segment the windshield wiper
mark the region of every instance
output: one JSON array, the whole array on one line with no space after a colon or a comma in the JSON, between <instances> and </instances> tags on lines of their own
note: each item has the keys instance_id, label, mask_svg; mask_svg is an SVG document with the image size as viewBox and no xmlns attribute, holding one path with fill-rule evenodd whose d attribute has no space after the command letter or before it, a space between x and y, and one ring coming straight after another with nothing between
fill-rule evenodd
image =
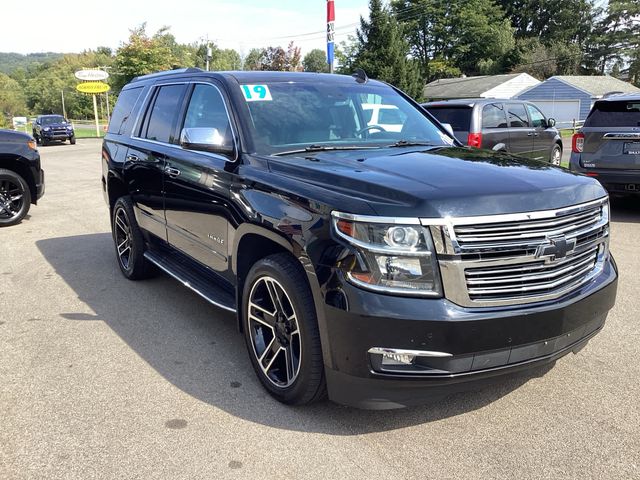
<instances>
[{"instance_id":1,"label":"windshield wiper","mask_svg":"<svg viewBox=\"0 0 640 480\"><path fill-rule=\"evenodd\" d=\"M401 140L393 144L387 145L387 147L392 148L401 147L424 146L442 146L427 142L413 141L405 140Z\"/></svg>"},{"instance_id":2,"label":"windshield wiper","mask_svg":"<svg viewBox=\"0 0 640 480\"><path fill-rule=\"evenodd\" d=\"M272 156L283 156L304 153L320 152L329 151L352 150L377 149L382 148L378 146L326 146L313 144L301 149L281 152L273 153Z\"/></svg>"}]
</instances>

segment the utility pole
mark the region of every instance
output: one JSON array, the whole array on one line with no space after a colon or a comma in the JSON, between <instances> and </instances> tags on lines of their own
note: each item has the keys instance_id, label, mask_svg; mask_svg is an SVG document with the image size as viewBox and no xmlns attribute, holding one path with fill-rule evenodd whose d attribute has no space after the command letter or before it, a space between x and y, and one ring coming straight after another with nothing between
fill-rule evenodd
<instances>
[{"instance_id":1,"label":"utility pole","mask_svg":"<svg viewBox=\"0 0 640 480\"><path fill-rule=\"evenodd\" d=\"M62 106L63 116L65 119L67 118L65 104L64 94L64 90L62 89L61 88L61 92Z\"/></svg>"},{"instance_id":2,"label":"utility pole","mask_svg":"<svg viewBox=\"0 0 640 480\"><path fill-rule=\"evenodd\" d=\"M335 28L335 13L334 0L327 0L327 61L329 65L330 69L330 73L334 73L334 62Z\"/></svg>"}]
</instances>

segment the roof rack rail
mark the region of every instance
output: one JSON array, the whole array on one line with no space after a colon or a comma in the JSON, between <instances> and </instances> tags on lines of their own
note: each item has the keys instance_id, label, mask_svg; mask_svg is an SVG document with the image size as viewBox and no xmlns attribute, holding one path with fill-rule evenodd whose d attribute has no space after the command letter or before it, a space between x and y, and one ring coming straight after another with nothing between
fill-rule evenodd
<instances>
[{"instance_id":1,"label":"roof rack rail","mask_svg":"<svg viewBox=\"0 0 640 480\"><path fill-rule=\"evenodd\" d=\"M166 71L162 71L144 75L138 76L132 79L131 82L136 82L141 80L145 80L150 78L154 78L161 77L166 75L175 74L181 74L196 73L203 72L203 70L199 68L193 67L177 69Z\"/></svg>"}]
</instances>

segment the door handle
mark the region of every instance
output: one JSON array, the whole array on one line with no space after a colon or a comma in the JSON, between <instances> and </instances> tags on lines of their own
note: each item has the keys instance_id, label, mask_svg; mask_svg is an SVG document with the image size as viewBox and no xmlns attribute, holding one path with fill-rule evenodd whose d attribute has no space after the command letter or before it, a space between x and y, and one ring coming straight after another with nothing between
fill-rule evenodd
<instances>
[{"instance_id":1,"label":"door handle","mask_svg":"<svg viewBox=\"0 0 640 480\"><path fill-rule=\"evenodd\" d=\"M137 162L141 159L136 155L134 154L127 154L126 159L127 160L133 162Z\"/></svg>"},{"instance_id":2,"label":"door handle","mask_svg":"<svg viewBox=\"0 0 640 480\"><path fill-rule=\"evenodd\" d=\"M182 172L178 169L168 166L166 166L164 170L166 174L173 178L178 177L181 173Z\"/></svg>"}]
</instances>

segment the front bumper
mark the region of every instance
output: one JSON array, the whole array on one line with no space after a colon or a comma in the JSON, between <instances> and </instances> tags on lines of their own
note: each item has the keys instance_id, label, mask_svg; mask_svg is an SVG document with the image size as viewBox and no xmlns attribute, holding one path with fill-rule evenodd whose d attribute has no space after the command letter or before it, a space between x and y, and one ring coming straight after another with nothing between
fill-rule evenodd
<instances>
[{"instance_id":1,"label":"front bumper","mask_svg":"<svg viewBox=\"0 0 640 480\"><path fill-rule=\"evenodd\" d=\"M361 290L344 282L327 297L332 305L325 305L326 337L329 341L329 348L325 350L325 366L329 397L335 402L363 408L385 409L420 404L430 399L458 391L473 389L497 376L552 362L569 352L579 350L602 328L609 310L613 307L617 286L617 271L613 262L608 262L600 275L562 299L518 308L463 308L443 299L424 299L387 296ZM379 347L448 353L452 356L437 358L421 358L419 368L399 371L393 367L381 367L380 356L367 353L373 347Z\"/></svg>"},{"instance_id":2,"label":"front bumper","mask_svg":"<svg viewBox=\"0 0 640 480\"><path fill-rule=\"evenodd\" d=\"M59 140L66 140L73 137L74 136L74 132L73 131L57 132L46 132L42 131L41 134L42 138L48 140L54 140L52 141Z\"/></svg>"}]
</instances>

